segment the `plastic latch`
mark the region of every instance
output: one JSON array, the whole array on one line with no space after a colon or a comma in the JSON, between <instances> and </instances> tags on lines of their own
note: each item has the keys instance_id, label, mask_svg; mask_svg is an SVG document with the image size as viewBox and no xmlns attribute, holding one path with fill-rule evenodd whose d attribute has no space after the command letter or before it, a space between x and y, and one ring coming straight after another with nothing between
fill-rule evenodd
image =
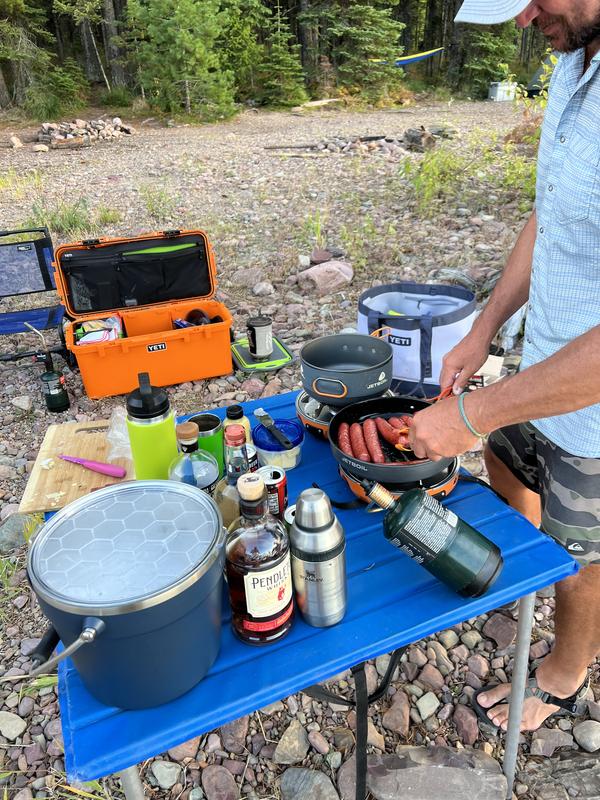
<instances>
[{"instance_id":1,"label":"plastic latch","mask_svg":"<svg viewBox=\"0 0 600 800\"><path fill-rule=\"evenodd\" d=\"M181 231L177 229L173 229L171 230L167 230L163 231L163 235L166 237L171 238L179 236L181 233Z\"/></svg>"},{"instance_id":2,"label":"plastic latch","mask_svg":"<svg viewBox=\"0 0 600 800\"><path fill-rule=\"evenodd\" d=\"M82 243L85 246L93 247L99 245L100 243L100 239L95 238L97 239L91 239L83 240Z\"/></svg>"}]
</instances>

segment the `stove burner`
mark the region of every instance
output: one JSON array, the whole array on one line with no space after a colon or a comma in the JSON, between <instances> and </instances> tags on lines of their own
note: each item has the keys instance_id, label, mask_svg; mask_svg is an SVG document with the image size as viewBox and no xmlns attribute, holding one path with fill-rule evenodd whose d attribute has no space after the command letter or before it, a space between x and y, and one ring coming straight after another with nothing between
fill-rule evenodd
<instances>
[{"instance_id":1,"label":"stove burner","mask_svg":"<svg viewBox=\"0 0 600 800\"><path fill-rule=\"evenodd\" d=\"M329 425L333 418L341 409L340 407L333 407L320 402L309 395L306 391L302 391L298 396L296 402L296 409L297 415L307 430L321 437L328 438L328 431ZM392 397L395 395L390 389L380 396L385 397Z\"/></svg>"},{"instance_id":2,"label":"stove burner","mask_svg":"<svg viewBox=\"0 0 600 800\"><path fill-rule=\"evenodd\" d=\"M401 484L383 484L388 491L397 497L410 490L416 488L424 489L430 494L439 498L448 496L455 487L458 480L460 461L456 457L448 466L443 468L435 475L423 480L406 482ZM368 503L369 501L361 484L361 478L355 477L340 466L339 471L341 476L346 482L354 494L360 499Z\"/></svg>"}]
</instances>

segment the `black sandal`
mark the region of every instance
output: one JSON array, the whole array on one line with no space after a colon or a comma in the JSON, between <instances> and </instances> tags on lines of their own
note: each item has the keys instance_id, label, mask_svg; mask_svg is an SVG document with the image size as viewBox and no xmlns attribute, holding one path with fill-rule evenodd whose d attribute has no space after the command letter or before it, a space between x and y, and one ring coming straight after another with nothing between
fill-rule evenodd
<instances>
[{"instance_id":1,"label":"black sandal","mask_svg":"<svg viewBox=\"0 0 600 800\"><path fill-rule=\"evenodd\" d=\"M559 710L552 713L548 719L552 716L560 716L564 715L581 716L585 713L586 707L584 700L590 685L590 678L588 673L582 685L570 696L566 698L559 698L539 688L534 672L528 679L523 698L536 697L546 704L559 706ZM492 706L486 708L479 703L478 698L481 694L496 688L500 683L487 685L475 692L471 700L472 706L480 722L497 731L502 730L487 716L488 712L496 706L509 703L511 697L510 693L504 698Z\"/></svg>"}]
</instances>

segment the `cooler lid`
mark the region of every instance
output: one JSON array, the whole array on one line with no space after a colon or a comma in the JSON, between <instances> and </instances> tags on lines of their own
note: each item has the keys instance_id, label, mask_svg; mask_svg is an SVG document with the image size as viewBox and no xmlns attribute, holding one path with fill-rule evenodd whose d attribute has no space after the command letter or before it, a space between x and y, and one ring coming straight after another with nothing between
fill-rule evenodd
<instances>
[{"instance_id":1,"label":"cooler lid","mask_svg":"<svg viewBox=\"0 0 600 800\"><path fill-rule=\"evenodd\" d=\"M157 480L139 481L106 487L69 504L46 523L35 538L30 549L28 571L34 590L51 605L64 610L113 614L147 607L177 594L204 574L219 553L222 520L216 505L205 493L189 485Z\"/></svg>"},{"instance_id":2,"label":"cooler lid","mask_svg":"<svg viewBox=\"0 0 600 800\"><path fill-rule=\"evenodd\" d=\"M62 245L55 249L54 260L56 288L69 316L74 319L104 312L113 312L181 301L211 299L217 288L214 255L207 236L203 231L175 231L155 232L132 238L112 238L103 237Z\"/></svg>"}]
</instances>

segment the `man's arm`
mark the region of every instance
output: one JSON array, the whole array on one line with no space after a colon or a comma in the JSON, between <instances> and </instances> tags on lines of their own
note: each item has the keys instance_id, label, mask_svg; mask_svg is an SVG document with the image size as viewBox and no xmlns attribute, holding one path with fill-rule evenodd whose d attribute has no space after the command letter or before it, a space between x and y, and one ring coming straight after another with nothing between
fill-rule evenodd
<instances>
[{"instance_id":1,"label":"man's arm","mask_svg":"<svg viewBox=\"0 0 600 800\"><path fill-rule=\"evenodd\" d=\"M537 219L534 211L520 234L503 271L503 273L483 311L476 320L470 333L454 348L445 356L440 377L440 384L442 388L453 385L456 393L465 387L468 381L484 363L489 353L489 347L494 337L502 325L528 300L531 277L531 268L537 229Z\"/></svg>"}]
</instances>

